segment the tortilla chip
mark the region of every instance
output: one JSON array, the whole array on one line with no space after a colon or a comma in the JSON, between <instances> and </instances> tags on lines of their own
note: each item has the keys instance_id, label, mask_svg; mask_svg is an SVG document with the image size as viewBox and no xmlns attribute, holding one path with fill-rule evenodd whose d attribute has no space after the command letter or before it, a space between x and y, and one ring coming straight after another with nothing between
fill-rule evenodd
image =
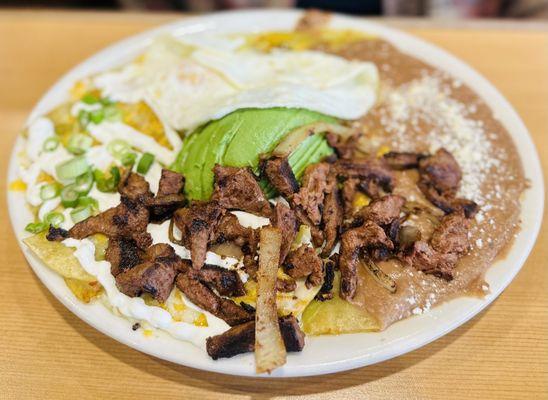
<instances>
[{"instance_id":1,"label":"tortilla chip","mask_svg":"<svg viewBox=\"0 0 548 400\"><path fill-rule=\"evenodd\" d=\"M63 278L67 286L76 297L81 301L85 303L88 303L102 293L103 290L101 285L96 281L88 282L70 278Z\"/></svg>"}]
</instances>

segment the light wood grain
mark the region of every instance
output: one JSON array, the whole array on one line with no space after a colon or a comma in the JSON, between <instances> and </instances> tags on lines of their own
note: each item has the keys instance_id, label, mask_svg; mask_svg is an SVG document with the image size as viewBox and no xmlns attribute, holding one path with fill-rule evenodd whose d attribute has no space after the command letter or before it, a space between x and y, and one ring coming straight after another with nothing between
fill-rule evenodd
<instances>
[{"instance_id":1,"label":"light wood grain","mask_svg":"<svg viewBox=\"0 0 548 400\"><path fill-rule=\"evenodd\" d=\"M534 250L517 278L493 305L465 325L439 340L414 352L374 366L328 376L280 381L236 378L201 372L155 359L128 348L101 334L70 313L41 285L28 266L15 241L7 215L4 192L0 212L0 290L3 302L0 308L0 398L13 399L46 398L115 399L157 398L228 399L306 398L325 399L387 398L392 399L501 399L548 398L548 223L545 211L544 225ZM115 40L177 18L163 15L0 12L0 143L2 176L6 174L7 158L14 139L26 116L39 96L65 72L86 57ZM487 29L431 29L424 22L409 31L443 47L468 62L495 84L517 109L530 130L542 158L544 174L548 177L548 32L501 29L491 26Z\"/></svg>"}]
</instances>

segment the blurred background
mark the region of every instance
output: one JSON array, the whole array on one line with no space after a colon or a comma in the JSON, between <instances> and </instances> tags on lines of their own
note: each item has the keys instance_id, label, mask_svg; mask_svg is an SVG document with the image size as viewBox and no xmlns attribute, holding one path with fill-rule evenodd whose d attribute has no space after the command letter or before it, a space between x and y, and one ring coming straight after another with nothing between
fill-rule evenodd
<instances>
[{"instance_id":1,"label":"blurred background","mask_svg":"<svg viewBox=\"0 0 548 400\"><path fill-rule=\"evenodd\" d=\"M548 0L48 0L0 0L0 7L23 8L67 8L140 11L173 11L200 12L244 8L277 7L316 8L357 15L384 16L422 16L446 18L525 18L548 19Z\"/></svg>"}]
</instances>

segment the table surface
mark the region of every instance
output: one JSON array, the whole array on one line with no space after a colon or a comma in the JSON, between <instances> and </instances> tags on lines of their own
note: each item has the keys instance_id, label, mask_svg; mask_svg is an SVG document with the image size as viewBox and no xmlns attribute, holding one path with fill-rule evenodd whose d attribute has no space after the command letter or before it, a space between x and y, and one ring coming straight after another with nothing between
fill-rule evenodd
<instances>
[{"instance_id":1,"label":"table surface","mask_svg":"<svg viewBox=\"0 0 548 400\"><path fill-rule=\"evenodd\" d=\"M0 214L0 291L4 298L0 311L0 397L10 399L39 398L102 398L133 399L151 395L155 398L219 399L314 398L336 399L378 398L422 399L473 398L481 399L548 398L548 222L545 210L543 227L532 254L511 286L486 310L464 325L442 338L420 349L384 363L329 376L281 380L269 380L231 377L194 370L150 357L127 347L96 331L65 309L36 278L19 250L8 219L5 193L1 194ZM71 67L105 46L121 38L180 17L179 15L1 11L0 16L0 144L2 177L6 176L7 163L12 144L28 113L44 91ZM442 47L467 62L488 78L513 104L529 128L542 159L544 175L548 177L548 28L516 24L478 24L444 27L440 23L389 22Z\"/></svg>"}]
</instances>

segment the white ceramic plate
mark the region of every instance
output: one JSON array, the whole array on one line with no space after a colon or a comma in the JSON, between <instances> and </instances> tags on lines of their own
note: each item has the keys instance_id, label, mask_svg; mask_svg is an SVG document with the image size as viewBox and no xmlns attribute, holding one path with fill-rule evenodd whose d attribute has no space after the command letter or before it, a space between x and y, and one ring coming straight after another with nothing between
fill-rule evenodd
<instances>
[{"instance_id":1,"label":"white ceramic plate","mask_svg":"<svg viewBox=\"0 0 548 400\"><path fill-rule=\"evenodd\" d=\"M379 35L409 53L459 78L477 92L490 106L511 134L521 157L526 175L532 185L524 195L521 214L522 228L506 258L498 262L489 269L486 278L490 285L492 293L484 299L462 298L443 304L427 313L398 322L384 332L307 338L307 343L303 352L289 355L287 364L273 373L273 377L288 377L317 375L352 369L382 361L416 349L444 335L473 317L497 297L513 279L525 261L535 241L542 219L544 199L543 179L537 153L525 126L512 107L488 81L464 63L441 49L402 32L359 19L334 16L331 26L357 29ZM49 90L32 111L29 120L46 112L62 101L75 80L128 61L138 54L159 33L169 32L177 36L215 32L251 32L292 28L301 14L297 11L248 11L215 14L181 21L139 34L105 49L73 69ZM75 298L58 275L47 268L22 245L22 250L38 277L65 306L89 324L107 335L139 351L186 366L228 374L254 376L255 371L253 354L249 354L214 362L201 350L191 344L179 341L161 332L151 338L144 337L141 332L133 332L128 321L114 315L100 304L83 304ZM8 192L9 213L18 239L24 238L24 227L31 218L20 193ZM8 176L8 182L16 178L17 169L15 155L22 142L18 140L12 155Z\"/></svg>"}]
</instances>

